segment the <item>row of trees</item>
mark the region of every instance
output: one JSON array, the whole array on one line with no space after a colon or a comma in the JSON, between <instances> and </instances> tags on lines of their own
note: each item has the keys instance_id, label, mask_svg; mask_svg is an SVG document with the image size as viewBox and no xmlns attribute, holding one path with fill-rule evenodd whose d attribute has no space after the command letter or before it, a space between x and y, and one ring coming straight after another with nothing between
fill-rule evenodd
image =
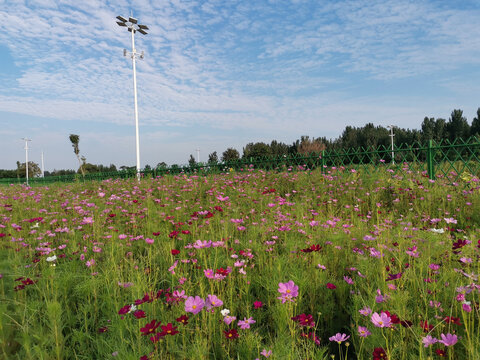
<instances>
[{"instance_id":1,"label":"row of trees","mask_svg":"<svg viewBox=\"0 0 480 360\"><path fill-rule=\"evenodd\" d=\"M279 156L295 154L303 154L325 150L343 149L347 148L372 147L376 148L382 145L388 148L391 143L390 130L382 126L376 126L371 122L362 127L347 126L339 138L331 140L324 137L312 138L308 136L303 136L290 145L274 140L269 144L263 142L249 143L244 147L242 157L236 149L230 148L223 152L221 158L221 162L236 160L242 158L246 159L264 156ZM472 121L471 126L460 109L453 110L449 119L425 117L419 129L407 129L394 126L394 144L405 144L424 143L431 139L438 143L447 139L451 141L459 138L466 139L472 136L480 135L480 108L478 108L476 117ZM216 151L208 155L208 164L214 164L218 162L218 156ZM190 154L189 165L192 166L196 164L195 158Z\"/></svg>"},{"instance_id":2,"label":"row of trees","mask_svg":"<svg viewBox=\"0 0 480 360\"><path fill-rule=\"evenodd\" d=\"M264 156L280 156L296 154L305 154L313 152L319 153L323 150L330 150L350 148L369 147L377 148L382 145L389 148L391 140L389 128L381 126L376 126L371 122L362 127L347 126L337 139L329 139L325 137L311 138L307 136L303 136L290 145L274 140L269 144L263 142L249 143L244 147L242 155L235 148L228 148L220 155L215 151L209 154L207 163L212 164L259 157ZM395 126L394 131L394 138L395 144L413 144L417 142L425 143L429 139L439 142L447 139L451 141L459 138L466 139L471 136L480 136L480 107L476 115L470 124L460 109L453 110L449 119L425 117L419 129L407 129ZM114 164L107 166L87 163L85 157L80 155L79 143L80 137L74 134L70 134L69 139L71 143L79 164L78 170L55 170L51 172L45 172L45 176L67 175L76 173L85 175L89 173L118 171ZM25 163L17 162L17 170L0 170L0 178L25 177ZM29 162L29 177L41 176L41 171L37 163ZM194 167L197 163L192 153L187 163ZM156 168L167 168L166 162L157 163ZM119 170L132 170L136 167L121 166ZM150 170L151 166L146 164L145 169ZM175 164L170 167L180 167Z\"/></svg>"}]
</instances>

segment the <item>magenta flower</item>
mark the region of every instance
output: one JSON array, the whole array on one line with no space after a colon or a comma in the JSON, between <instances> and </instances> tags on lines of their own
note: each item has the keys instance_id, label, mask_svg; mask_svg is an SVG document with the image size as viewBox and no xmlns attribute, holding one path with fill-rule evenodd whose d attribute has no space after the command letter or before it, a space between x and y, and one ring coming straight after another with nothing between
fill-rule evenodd
<instances>
[{"instance_id":1,"label":"magenta flower","mask_svg":"<svg viewBox=\"0 0 480 360\"><path fill-rule=\"evenodd\" d=\"M452 346L456 344L458 339L456 334L453 335L449 333L445 335L445 334L442 333L441 336L441 340L438 340L438 342L442 343L446 346Z\"/></svg>"},{"instance_id":2,"label":"magenta flower","mask_svg":"<svg viewBox=\"0 0 480 360\"><path fill-rule=\"evenodd\" d=\"M423 342L425 348L426 348L438 342L438 339L435 338L430 335L425 336L427 337L422 338L422 342Z\"/></svg>"},{"instance_id":3,"label":"magenta flower","mask_svg":"<svg viewBox=\"0 0 480 360\"><path fill-rule=\"evenodd\" d=\"M195 314L199 313L205 305L205 303L203 299L198 296L194 296L196 297L189 296L185 302L185 311L188 312Z\"/></svg>"},{"instance_id":4,"label":"magenta flower","mask_svg":"<svg viewBox=\"0 0 480 360\"><path fill-rule=\"evenodd\" d=\"M86 260L86 265L87 267L91 267L91 266L95 265L95 261L93 258L91 259L87 261Z\"/></svg>"},{"instance_id":5,"label":"magenta flower","mask_svg":"<svg viewBox=\"0 0 480 360\"><path fill-rule=\"evenodd\" d=\"M372 312L371 308L367 306L366 306L362 309L358 311L364 316L367 316L371 314Z\"/></svg>"},{"instance_id":6,"label":"magenta flower","mask_svg":"<svg viewBox=\"0 0 480 360\"><path fill-rule=\"evenodd\" d=\"M254 317L249 317L251 318L244 318L244 320L238 321L238 326L242 329L249 329L251 324L253 324L257 322L252 318Z\"/></svg>"},{"instance_id":7,"label":"magenta flower","mask_svg":"<svg viewBox=\"0 0 480 360\"><path fill-rule=\"evenodd\" d=\"M367 336L371 335L371 333L368 329L367 327L358 326L358 333L360 337L369 337Z\"/></svg>"},{"instance_id":8,"label":"magenta flower","mask_svg":"<svg viewBox=\"0 0 480 360\"><path fill-rule=\"evenodd\" d=\"M205 276L209 279L211 279L215 278L215 274L213 270L211 269L205 269L204 272Z\"/></svg>"},{"instance_id":9,"label":"magenta flower","mask_svg":"<svg viewBox=\"0 0 480 360\"><path fill-rule=\"evenodd\" d=\"M375 312L375 313L372 314L371 320L372 322L375 326L383 328L384 327L390 327L392 324L391 319L387 314L383 312L380 314L379 314Z\"/></svg>"},{"instance_id":10,"label":"magenta flower","mask_svg":"<svg viewBox=\"0 0 480 360\"><path fill-rule=\"evenodd\" d=\"M293 297L294 298L298 296L298 286L291 280L286 283L279 283L279 286L278 291L281 295L281 296L277 298L283 301L281 302L284 303L288 300L289 301L293 301Z\"/></svg>"},{"instance_id":11,"label":"magenta flower","mask_svg":"<svg viewBox=\"0 0 480 360\"><path fill-rule=\"evenodd\" d=\"M208 295L205 304L205 305L208 311L209 310L214 307L219 307L223 305L223 301L219 299L216 295Z\"/></svg>"},{"instance_id":12,"label":"magenta flower","mask_svg":"<svg viewBox=\"0 0 480 360\"><path fill-rule=\"evenodd\" d=\"M224 318L224 322L226 325L230 325L232 322L236 320L236 318L237 317L233 316L226 315Z\"/></svg>"},{"instance_id":13,"label":"magenta flower","mask_svg":"<svg viewBox=\"0 0 480 360\"><path fill-rule=\"evenodd\" d=\"M329 340L333 342L334 341L340 344L345 341L349 338L350 338L350 335L347 336L346 334L342 333L338 333L335 335L330 337Z\"/></svg>"},{"instance_id":14,"label":"magenta flower","mask_svg":"<svg viewBox=\"0 0 480 360\"><path fill-rule=\"evenodd\" d=\"M264 348L260 354L264 356L266 358L270 357L272 354L272 350L268 350L268 351L265 349Z\"/></svg>"}]
</instances>

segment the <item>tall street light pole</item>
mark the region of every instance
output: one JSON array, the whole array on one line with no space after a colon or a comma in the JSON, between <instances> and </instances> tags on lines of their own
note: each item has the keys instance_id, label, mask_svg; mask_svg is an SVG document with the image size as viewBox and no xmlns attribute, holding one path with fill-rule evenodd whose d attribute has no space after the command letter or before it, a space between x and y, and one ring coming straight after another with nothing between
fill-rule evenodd
<instances>
[{"instance_id":1,"label":"tall street light pole","mask_svg":"<svg viewBox=\"0 0 480 360\"><path fill-rule=\"evenodd\" d=\"M391 148L392 164L395 164L394 157L394 136L395 136L393 132L394 125L389 125L386 127L390 129L390 135L389 135L391 138Z\"/></svg>"},{"instance_id":2,"label":"tall street light pole","mask_svg":"<svg viewBox=\"0 0 480 360\"><path fill-rule=\"evenodd\" d=\"M28 142L32 140L27 138L23 138L21 139L25 141L25 147L26 167L26 183L27 187L29 185L28 180L29 175L28 166Z\"/></svg>"},{"instance_id":3,"label":"tall street light pole","mask_svg":"<svg viewBox=\"0 0 480 360\"><path fill-rule=\"evenodd\" d=\"M130 17L127 19L121 16L117 16L118 21L117 22L118 26L127 27L128 31L131 32L132 51L129 53L132 59L133 69L134 100L134 113L135 117L136 139L136 165L137 179L140 183L140 160L139 137L138 110L137 101L137 95L136 72L136 58L144 59L144 54L143 50L141 54L136 52L134 40L134 35L137 31L145 36L148 33L144 30L150 30L146 25L138 24L138 20L136 18ZM128 53L126 49L124 49L124 56L127 56Z\"/></svg>"}]
</instances>

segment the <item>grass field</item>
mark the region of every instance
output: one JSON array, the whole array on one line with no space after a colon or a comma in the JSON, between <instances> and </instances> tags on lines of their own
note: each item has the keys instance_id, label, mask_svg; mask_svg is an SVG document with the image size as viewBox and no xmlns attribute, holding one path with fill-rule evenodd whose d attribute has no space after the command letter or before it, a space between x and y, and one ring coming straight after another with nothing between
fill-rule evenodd
<instances>
[{"instance_id":1,"label":"grass field","mask_svg":"<svg viewBox=\"0 0 480 360\"><path fill-rule=\"evenodd\" d=\"M318 171L282 172L248 171L206 176L171 176L141 181L121 180L29 188L17 186L0 186L0 358L9 359L392 359L480 359L479 281L480 221L478 179L472 178L453 184L447 178L434 181L413 172L402 177L388 172L371 174L334 169L323 175Z\"/></svg>"}]
</instances>

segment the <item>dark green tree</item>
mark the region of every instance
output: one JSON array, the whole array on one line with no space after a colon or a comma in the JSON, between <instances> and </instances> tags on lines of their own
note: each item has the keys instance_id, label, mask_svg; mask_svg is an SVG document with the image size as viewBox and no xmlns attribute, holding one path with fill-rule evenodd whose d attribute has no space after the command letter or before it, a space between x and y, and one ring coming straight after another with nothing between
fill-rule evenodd
<instances>
[{"instance_id":1,"label":"dark green tree","mask_svg":"<svg viewBox=\"0 0 480 360\"><path fill-rule=\"evenodd\" d=\"M471 127L471 135L476 136L478 136L480 133L480 108L478 108L477 111L477 116L473 119Z\"/></svg>"},{"instance_id":2,"label":"dark green tree","mask_svg":"<svg viewBox=\"0 0 480 360\"><path fill-rule=\"evenodd\" d=\"M214 152L208 155L208 164L214 165L218 163L218 156L216 151L214 151Z\"/></svg>"},{"instance_id":3,"label":"dark green tree","mask_svg":"<svg viewBox=\"0 0 480 360\"><path fill-rule=\"evenodd\" d=\"M463 115L463 111L459 109L455 109L451 114L450 118L446 125L446 129L448 134L449 141L453 141L458 138L462 138L465 139L469 137L470 133L470 126L467 121L467 120Z\"/></svg>"},{"instance_id":4,"label":"dark green tree","mask_svg":"<svg viewBox=\"0 0 480 360\"><path fill-rule=\"evenodd\" d=\"M193 168L194 166L195 168L196 162L196 161L193 155L191 154L190 153L190 157L188 161L189 166Z\"/></svg>"},{"instance_id":5,"label":"dark green tree","mask_svg":"<svg viewBox=\"0 0 480 360\"><path fill-rule=\"evenodd\" d=\"M232 148L229 148L223 152L222 155L222 159L221 157L222 162L234 161L239 159L240 158L240 154L239 153L236 149Z\"/></svg>"},{"instance_id":6,"label":"dark green tree","mask_svg":"<svg viewBox=\"0 0 480 360\"><path fill-rule=\"evenodd\" d=\"M270 147L266 144L262 142L258 142L256 143L248 143L243 150L243 154L242 158L248 159L251 158L256 158L264 156L268 156L267 157L272 155Z\"/></svg>"}]
</instances>

